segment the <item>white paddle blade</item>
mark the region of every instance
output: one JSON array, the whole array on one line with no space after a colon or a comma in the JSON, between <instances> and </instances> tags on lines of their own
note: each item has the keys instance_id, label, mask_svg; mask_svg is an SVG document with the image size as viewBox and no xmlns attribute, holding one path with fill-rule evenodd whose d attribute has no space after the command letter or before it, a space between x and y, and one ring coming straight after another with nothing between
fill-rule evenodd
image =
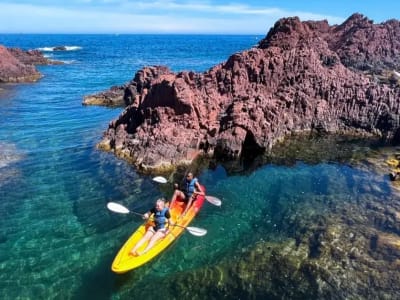
<instances>
[{"instance_id":1,"label":"white paddle blade","mask_svg":"<svg viewBox=\"0 0 400 300\"><path fill-rule=\"evenodd\" d=\"M127 214L131 211L124 206L120 204L114 202L110 202L108 203L107 204L107 208L112 211L117 213L126 214Z\"/></svg>"},{"instance_id":2,"label":"white paddle blade","mask_svg":"<svg viewBox=\"0 0 400 300\"><path fill-rule=\"evenodd\" d=\"M187 229L192 235L199 236L203 236L207 234L207 230L202 228L194 227L185 227L185 229Z\"/></svg>"},{"instance_id":3,"label":"white paddle blade","mask_svg":"<svg viewBox=\"0 0 400 300\"><path fill-rule=\"evenodd\" d=\"M167 183L167 179L161 176L156 176L158 177L154 177L153 180L154 181L160 183Z\"/></svg>"},{"instance_id":4,"label":"white paddle blade","mask_svg":"<svg viewBox=\"0 0 400 300\"><path fill-rule=\"evenodd\" d=\"M206 196L206 200L212 204L216 206L220 206L222 205L222 201L219 199L213 196Z\"/></svg>"}]
</instances>

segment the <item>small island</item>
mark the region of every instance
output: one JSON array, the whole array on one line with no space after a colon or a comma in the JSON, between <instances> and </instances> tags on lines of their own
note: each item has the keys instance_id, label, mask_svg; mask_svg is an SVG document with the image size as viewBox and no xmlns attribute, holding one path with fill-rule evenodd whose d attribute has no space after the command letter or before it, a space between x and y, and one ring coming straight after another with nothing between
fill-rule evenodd
<instances>
[{"instance_id":1,"label":"small island","mask_svg":"<svg viewBox=\"0 0 400 300\"><path fill-rule=\"evenodd\" d=\"M301 21L296 17L279 19L257 46L244 52L232 54L226 61L203 73L185 72L174 73L164 66L150 66L138 71L133 79L124 85L98 94L85 97L96 104L102 103L108 105L124 104L126 108L118 118L110 123L98 148L113 152L118 156L130 161L142 171L171 169L180 164L189 163L200 154L227 159L259 154L269 150L276 143L292 133L315 131L315 132L349 134L368 137L374 135L393 142L399 141L399 105L400 89L398 84L400 63L400 21L390 20L378 25L361 14L353 14L343 24L330 26L327 21Z\"/></svg>"}]
</instances>

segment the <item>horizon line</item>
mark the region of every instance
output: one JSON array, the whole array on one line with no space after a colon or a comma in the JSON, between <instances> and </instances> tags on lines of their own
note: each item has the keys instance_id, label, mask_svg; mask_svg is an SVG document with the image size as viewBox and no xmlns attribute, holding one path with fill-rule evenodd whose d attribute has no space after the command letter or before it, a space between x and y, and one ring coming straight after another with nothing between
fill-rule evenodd
<instances>
[{"instance_id":1,"label":"horizon line","mask_svg":"<svg viewBox=\"0 0 400 300\"><path fill-rule=\"evenodd\" d=\"M115 36L122 35L216 35L239 36L246 36L250 35L265 36L268 34L266 33L230 33L232 32L224 33L223 32L219 33L214 32L210 33L204 32L205 33L193 32L194 33L186 32L173 32L169 33L163 32L149 32L127 33L117 33L95 32L92 33L88 32L82 32L76 33L72 32L68 33L64 32L48 32L50 33L42 32L3 32L5 33L0 32L0 35L117 35Z\"/></svg>"}]
</instances>

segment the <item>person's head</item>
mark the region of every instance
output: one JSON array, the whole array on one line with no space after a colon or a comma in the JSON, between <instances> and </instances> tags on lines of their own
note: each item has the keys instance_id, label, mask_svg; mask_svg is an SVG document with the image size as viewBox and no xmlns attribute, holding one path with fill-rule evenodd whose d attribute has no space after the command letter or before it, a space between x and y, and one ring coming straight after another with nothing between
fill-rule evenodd
<instances>
[{"instance_id":1,"label":"person's head","mask_svg":"<svg viewBox=\"0 0 400 300\"><path fill-rule=\"evenodd\" d=\"M191 181L193 178L193 174L194 173L191 172L187 173L186 179L187 181Z\"/></svg>"},{"instance_id":2,"label":"person's head","mask_svg":"<svg viewBox=\"0 0 400 300\"><path fill-rule=\"evenodd\" d=\"M161 211L163 208L164 210L165 204L165 199L161 198L157 200L155 206L156 210Z\"/></svg>"}]
</instances>

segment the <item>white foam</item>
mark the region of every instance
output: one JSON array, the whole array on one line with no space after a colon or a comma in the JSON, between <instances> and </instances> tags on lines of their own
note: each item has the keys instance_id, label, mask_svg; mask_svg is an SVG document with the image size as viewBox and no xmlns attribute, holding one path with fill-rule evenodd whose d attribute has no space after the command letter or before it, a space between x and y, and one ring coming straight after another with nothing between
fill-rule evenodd
<instances>
[{"instance_id":1,"label":"white foam","mask_svg":"<svg viewBox=\"0 0 400 300\"><path fill-rule=\"evenodd\" d=\"M68 50L66 51L73 51L80 50L83 48L79 46L66 46L64 47Z\"/></svg>"},{"instance_id":2,"label":"white foam","mask_svg":"<svg viewBox=\"0 0 400 300\"><path fill-rule=\"evenodd\" d=\"M73 51L80 50L83 48L79 46L54 46L52 47L43 47L37 48L37 50L45 52L62 51ZM54 50L59 47L65 47L65 50Z\"/></svg>"},{"instance_id":3,"label":"white foam","mask_svg":"<svg viewBox=\"0 0 400 300\"><path fill-rule=\"evenodd\" d=\"M76 60L59 60L63 63L66 64L72 64L76 62Z\"/></svg>"},{"instance_id":4,"label":"white foam","mask_svg":"<svg viewBox=\"0 0 400 300\"><path fill-rule=\"evenodd\" d=\"M54 51L54 47L43 47L41 48L37 48L37 50L42 51L47 51L45 52Z\"/></svg>"}]
</instances>

